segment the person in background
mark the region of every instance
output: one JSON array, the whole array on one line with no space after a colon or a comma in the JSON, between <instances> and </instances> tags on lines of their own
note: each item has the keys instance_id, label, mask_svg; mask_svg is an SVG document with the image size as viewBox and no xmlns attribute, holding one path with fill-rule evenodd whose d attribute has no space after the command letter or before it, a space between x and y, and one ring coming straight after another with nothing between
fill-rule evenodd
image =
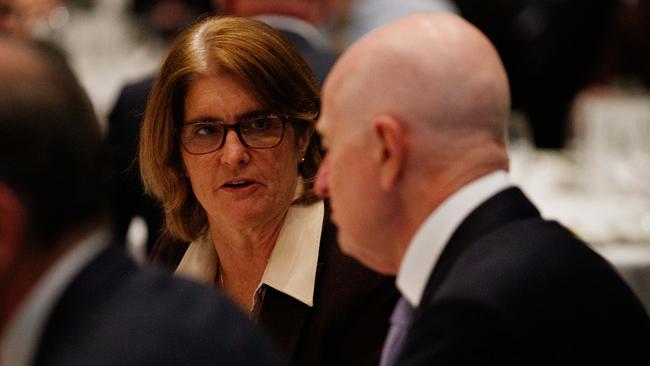
<instances>
[{"instance_id":1,"label":"person in background","mask_svg":"<svg viewBox=\"0 0 650 366\"><path fill-rule=\"evenodd\" d=\"M456 15L440 14L418 14L398 20L369 34L345 52L336 63L324 85L322 113L316 125L328 152L319 170L315 192L331 199L332 218L338 227L341 250L382 274L397 275L396 284L402 295L391 317L392 324L383 351L381 365L499 365L644 364L649 360L650 321L638 299L608 263L559 223L544 220L526 196L509 182L507 174L506 128L510 109L510 95L506 73L494 46L477 28Z\"/></svg>"},{"instance_id":2,"label":"person in background","mask_svg":"<svg viewBox=\"0 0 650 366\"><path fill-rule=\"evenodd\" d=\"M20 15L15 5L13 0L0 0L0 34L7 34L22 33L22 30L20 26Z\"/></svg>"},{"instance_id":3,"label":"person in background","mask_svg":"<svg viewBox=\"0 0 650 366\"><path fill-rule=\"evenodd\" d=\"M456 5L450 0L316 0L321 4L326 19L322 22L321 27L329 40L332 51L338 54L367 33L388 22L414 13L425 12L457 12Z\"/></svg>"},{"instance_id":4,"label":"person in background","mask_svg":"<svg viewBox=\"0 0 650 366\"><path fill-rule=\"evenodd\" d=\"M221 15L227 15L249 17L262 21L282 33L284 37L296 47L314 73L320 86L336 58L336 54L330 50L330 44L326 36L319 28L328 13L322 1L306 0L273 0L269 1L247 0L214 0Z\"/></svg>"},{"instance_id":5,"label":"person in background","mask_svg":"<svg viewBox=\"0 0 650 366\"><path fill-rule=\"evenodd\" d=\"M0 364L8 366L51 365L279 365L268 342L224 296L192 282L173 278L159 271L141 269L120 249L112 245L108 228L107 175L105 149L98 124L89 100L60 54L49 46L23 43L0 37Z\"/></svg>"},{"instance_id":6,"label":"person in background","mask_svg":"<svg viewBox=\"0 0 650 366\"><path fill-rule=\"evenodd\" d=\"M141 27L143 31L151 33L162 40L166 43L170 43L180 32L194 23L197 19L214 14L216 10L213 5L212 0L131 0L129 10L134 19Z\"/></svg>"},{"instance_id":7,"label":"person in background","mask_svg":"<svg viewBox=\"0 0 650 366\"><path fill-rule=\"evenodd\" d=\"M26 39L32 38L45 40L49 38L51 32L61 27L67 18L68 14L64 1L58 0L0 0L0 34L11 34L18 37Z\"/></svg>"},{"instance_id":8,"label":"person in background","mask_svg":"<svg viewBox=\"0 0 650 366\"><path fill-rule=\"evenodd\" d=\"M628 1L610 0L593 0L588 2L577 0L453 0L463 17L476 26L490 39L497 49L508 73L514 109L523 113L529 125L535 147L546 149L558 149L566 147L570 131L570 112L575 97L579 91L592 83L608 36L611 32L618 9Z\"/></svg>"},{"instance_id":9,"label":"person in background","mask_svg":"<svg viewBox=\"0 0 650 366\"><path fill-rule=\"evenodd\" d=\"M618 7L613 15L614 19L612 28L605 38L602 54L598 61L594 77L590 86L594 92L603 93L603 87L611 87L615 93L615 88L645 91L650 90L650 37L646 36L650 33L650 1L646 0L619 2Z\"/></svg>"},{"instance_id":10,"label":"person in background","mask_svg":"<svg viewBox=\"0 0 650 366\"><path fill-rule=\"evenodd\" d=\"M174 41L157 77L147 107L141 134L139 160L145 188L160 201L166 215L165 232L153 250L153 261L175 272L221 289L268 332L278 349L295 365L376 365L388 326L388 316L397 298L393 280L366 269L353 259L342 255L336 243L336 232L329 220L329 208L312 191L314 176L321 159L320 141L312 129L320 107L319 90L312 72L295 48L270 26L250 18L222 17L207 19L195 25Z\"/></svg>"},{"instance_id":11,"label":"person in background","mask_svg":"<svg viewBox=\"0 0 650 366\"><path fill-rule=\"evenodd\" d=\"M113 210L112 217L114 236L125 243L130 225L135 217L141 217L146 225L147 233L145 255L151 251L162 230L164 214L154 198L144 194L136 157L141 123L147 99L153 84L153 74L128 84L121 90L108 118L108 130L106 138L111 150L113 181L111 185L111 192L113 196ZM133 0L130 10L135 20L146 30L168 43L184 29L200 18L215 13L210 0Z\"/></svg>"}]
</instances>

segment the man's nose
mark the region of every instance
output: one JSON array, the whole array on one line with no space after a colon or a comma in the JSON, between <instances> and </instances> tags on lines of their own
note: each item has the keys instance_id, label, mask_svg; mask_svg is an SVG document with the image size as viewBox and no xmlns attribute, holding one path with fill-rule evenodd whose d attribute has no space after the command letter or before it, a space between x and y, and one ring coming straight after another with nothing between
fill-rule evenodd
<instances>
[{"instance_id":1,"label":"man's nose","mask_svg":"<svg viewBox=\"0 0 650 366\"><path fill-rule=\"evenodd\" d=\"M329 186L328 177L329 173L328 169L328 159L326 156L321 163L316 175L316 181L314 187L315 192L319 197L324 198L329 198Z\"/></svg>"},{"instance_id":2,"label":"man's nose","mask_svg":"<svg viewBox=\"0 0 650 366\"><path fill-rule=\"evenodd\" d=\"M222 150L221 161L223 164L231 167L235 167L239 165L247 163L250 159L250 154L247 147L241 142L235 130L231 130L227 132L225 140L221 150Z\"/></svg>"}]
</instances>

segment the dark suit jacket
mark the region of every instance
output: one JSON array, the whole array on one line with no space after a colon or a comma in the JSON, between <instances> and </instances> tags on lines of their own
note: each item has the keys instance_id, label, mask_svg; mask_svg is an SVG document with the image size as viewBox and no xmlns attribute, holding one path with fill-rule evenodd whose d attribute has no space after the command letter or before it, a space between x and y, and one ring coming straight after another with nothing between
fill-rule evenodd
<instances>
[{"instance_id":1,"label":"dark suit jacket","mask_svg":"<svg viewBox=\"0 0 650 366\"><path fill-rule=\"evenodd\" d=\"M306 37L300 34L287 29L283 29L279 24L275 28L280 31L287 40L295 46L312 70L320 86L324 82L325 78L336 60L336 55L328 50L323 48L318 45L310 43Z\"/></svg>"},{"instance_id":2,"label":"dark suit jacket","mask_svg":"<svg viewBox=\"0 0 650 366\"><path fill-rule=\"evenodd\" d=\"M136 216L142 217L146 223L148 232L147 247L150 251L158 237L163 224L163 213L156 200L149 196L145 195L140 176L137 155L141 124L145 109L148 96L153 86L153 77L149 77L140 81L125 86L120 93L116 103L109 115L107 141L110 149L112 172L112 188L113 204L112 219L114 227L114 235L118 242L124 242L131 220Z\"/></svg>"},{"instance_id":3,"label":"dark suit jacket","mask_svg":"<svg viewBox=\"0 0 650 366\"><path fill-rule=\"evenodd\" d=\"M36 356L34 365L205 365L274 365L278 364L269 344L225 297L208 288L180 279L175 279L157 270L144 270L137 267L119 248L109 248L92 261L69 285L56 305L46 324Z\"/></svg>"},{"instance_id":4,"label":"dark suit jacket","mask_svg":"<svg viewBox=\"0 0 650 366\"><path fill-rule=\"evenodd\" d=\"M278 349L295 365L377 365L388 327L388 320L399 295L394 286L394 278L382 276L365 268L355 260L341 253L336 242L336 228L330 221L325 219L321 239L316 278L313 309L306 305L272 288L265 286L265 293L258 321L262 328L266 330ZM156 246L153 253L153 261L166 267L170 270L175 270L189 243L175 242L164 236ZM329 217L327 209L325 217Z\"/></svg>"},{"instance_id":5,"label":"dark suit jacket","mask_svg":"<svg viewBox=\"0 0 650 366\"><path fill-rule=\"evenodd\" d=\"M464 220L448 243L431 275L402 352L399 365L586 365L604 364L617 365L647 364L650 354L650 323L642 305L609 264L558 223L544 220L519 189L510 188L487 200Z\"/></svg>"},{"instance_id":6,"label":"dark suit jacket","mask_svg":"<svg viewBox=\"0 0 650 366\"><path fill-rule=\"evenodd\" d=\"M602 48L621 2L614 0L592 0L587 2L574 0L453 0L463 17L478 27L494 44L506 68L512 94L512 108L525 112L536 146L542 148L560 148L564 146L570 130L569 116L575 95L586 86L593 82L593 69L599 59L606 58ZM637 44L637 52L643 52Z\"/></svg>"}]
</instances>

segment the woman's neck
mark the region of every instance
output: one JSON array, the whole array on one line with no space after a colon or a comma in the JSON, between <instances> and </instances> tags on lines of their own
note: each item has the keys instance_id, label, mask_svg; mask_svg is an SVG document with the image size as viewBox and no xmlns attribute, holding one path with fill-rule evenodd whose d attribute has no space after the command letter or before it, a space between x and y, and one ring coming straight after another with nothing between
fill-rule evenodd
<instances>
[{"instance_id":1,"label":"woman's neck","mask_svg":"<svg viewBox=\"0 0 650 366\"><path fill-rule=\"evenodd\" d=\"M284 215L260 226L243 230L222 230L229 225L210 224L210 232L212 241L219 258L219 281L225 292L246 311L250 311L252 307L253 295L262 278L267 264L275 245L284 222Z\"/></svg>"}]
</instances>

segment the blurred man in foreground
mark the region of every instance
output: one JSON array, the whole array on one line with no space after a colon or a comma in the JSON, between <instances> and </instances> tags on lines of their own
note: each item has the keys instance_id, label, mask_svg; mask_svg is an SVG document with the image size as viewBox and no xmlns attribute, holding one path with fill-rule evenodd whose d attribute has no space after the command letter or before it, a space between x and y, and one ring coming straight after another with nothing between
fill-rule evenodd
<instances>
[{"instance_id":1,"label":"blurred man in foreground","mask_svg":"<svg viewBox=\"0 0 650 366\"><path fill-rule=\"evenodd\" d=\"M275 364L269 347L229 302L209 289L137 267L121 250L110 245L105 220L108 213L105 160L101 136L91 105L63 59L51 49L0 38L0 364L8 366L37 365L188 365L244 365Z\"/></svg>"},{"instance_id":2,"label":"blurred man in foreground","mask_svg":"<svg viewBox=\"0 0 650 366\"><path fill-rule=\"evenodd\" d=\"M341 249L378 272L397 275L397 285L402 295L391 320L393 325L384 347L382 365L512 365L633 364L632 360L648 360L647 346L650 342L650 321L638 300L609 264L559 224L543 220L537 210L519 189L511 185L507 175L506 126L510 109L510 96L506 74L494 47L480 31L459 17L448 14L421 14L401 19L366 36L344 53L336 64L324 84L323 109L317 126L329 151L316 182L318 194L331 197L332 217L339 227Z\"/></svg>"}]
</instances>

